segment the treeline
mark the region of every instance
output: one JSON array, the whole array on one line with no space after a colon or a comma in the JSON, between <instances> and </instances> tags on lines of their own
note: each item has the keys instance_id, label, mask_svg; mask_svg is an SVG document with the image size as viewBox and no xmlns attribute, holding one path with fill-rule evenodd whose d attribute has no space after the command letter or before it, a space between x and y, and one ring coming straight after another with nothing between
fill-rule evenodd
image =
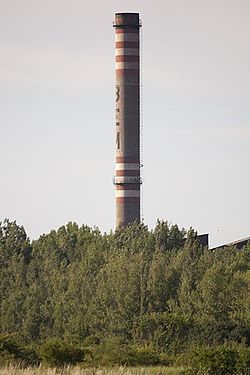
<instances>
[{"instance_id":1,"label":"treeline","mask_svg":"<svg viewBox=\"0 0 250 375\"><path fill-rule=\"evenodd\" d=\"M132 225L126 228L104 235L97 229L70 223L31 242L27 236L24 228L5 219L0 225L0 332L4 335L11 335L19 345L41 345L52 338L76 347L88 348L102 357L105 347L113 348L134 348L138 351L146 349L167 359L186 352L191 348L204 344L214 346L232 343L250 346L250 244L238 251L233 247L212 251L201 246L193 230L186 231L162 221L158 221L154 230L150 230L143 224Z\"/></svg>"}]
</instances>

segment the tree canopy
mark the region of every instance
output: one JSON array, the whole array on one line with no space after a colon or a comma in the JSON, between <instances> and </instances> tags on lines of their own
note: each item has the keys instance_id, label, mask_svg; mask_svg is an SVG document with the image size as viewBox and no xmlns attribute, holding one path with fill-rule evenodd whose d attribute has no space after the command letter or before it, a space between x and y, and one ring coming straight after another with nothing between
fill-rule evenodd
<instances>
[{"instance_id":1,"label":"tree canopy","mask_svg":"<svg viewBox=\"0 0 250 375\"><path fill-rule=\"evenodd\" d=\"M24 228L16 223L5 220L0 225L0 333L5 334L14 334L17 339L27 344L43 342L50 338L65 340L77 345L86 345L104 343L111 339L140 346L149 346L163 353L178 353L190 346L203 343L211 344L221 344L229 341L250 343L250 244L239 250L232 247L212 251L201 246L194 230L186 231L166 222L158 221L154 229L150 230L143 224L134 224L104 235L96 228L69 223L31 242L27 236Z\"/></svg>"}]
</instances>

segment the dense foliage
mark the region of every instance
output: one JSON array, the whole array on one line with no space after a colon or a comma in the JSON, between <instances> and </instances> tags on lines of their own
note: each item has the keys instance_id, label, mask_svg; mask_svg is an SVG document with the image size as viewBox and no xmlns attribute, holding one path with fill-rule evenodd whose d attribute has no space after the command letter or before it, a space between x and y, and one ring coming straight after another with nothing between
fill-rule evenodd
<instances>
[{"instance_id":1,"label":"dense foliage","mask_svg":"<svg viewBox=\"0 0 250 375\"><path fill-rule=\"evenodd\" d=\"M153 364L156 355L169 356L185 352L188 348L201 345L221 345L226 342L235 342L250 345L250 245L240 250L233 248L226 248L213 251L201 246L193 229L187 233L174 225L159 221L152 231L142 224L135 225L107 234L101 234L100 230L70 223L30 243L23 227L7 220L0 224L0 333L14 335L16 341L25 345L40 345L52 338L66 342L77 347L91 348L92 352L100 356L106 345L112 345L119 351L130 349L141 358L150 358Z\"/></svg>"}]
</instances>

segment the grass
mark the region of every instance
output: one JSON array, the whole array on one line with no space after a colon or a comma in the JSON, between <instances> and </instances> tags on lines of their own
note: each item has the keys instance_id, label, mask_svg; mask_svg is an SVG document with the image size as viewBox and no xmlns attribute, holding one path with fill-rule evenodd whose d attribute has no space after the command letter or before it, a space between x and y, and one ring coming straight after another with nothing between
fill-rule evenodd
<instances>
[{"instance_id":1,"label":"grass","mask_svg":"<svg viewBox=\"0 0 250 375\"><path fill-rule=\"evenodd\" d=\"M83 369L79 367L51 368L47 368L42 366L38 367L31 367L23 368L11 365L0 368L0 375L182 375L184 368L182 367L149 367L145 368L141 367L130 368L120 367L108 369L109 368L93 368Z\"/></svg>"},{"instance_id":2,"label":"grass","mask_svg":"<svg viewBox=\"0 0 250 375\"><path fill-rule=\"evenodd\" d=\"M0 367L0 375L184 375L184 367L139 367L129 368L123 367L101 368L88 368L84 369L76 366L72 367L58 368L48 368L43 366L35 367L28 367L24 368L12 365L8 365L10 366ZM237 374L240 375L250 375L250 371L248 371L243 374ZM199 373L199 375L207 375L207 373Z\"/></svg>"}]
</instances>

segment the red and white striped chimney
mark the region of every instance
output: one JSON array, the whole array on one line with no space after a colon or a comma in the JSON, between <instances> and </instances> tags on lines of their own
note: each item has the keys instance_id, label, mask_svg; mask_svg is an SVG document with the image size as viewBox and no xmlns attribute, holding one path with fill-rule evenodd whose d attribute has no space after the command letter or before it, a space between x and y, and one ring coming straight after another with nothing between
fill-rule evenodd
<instances>
[{"instance_id":1,"label":"red and white striped chimney","mask_svg":"<svg viewBox=\"0 0 250 375\"><path fill-rule=\"evenodd\" d=\"M116 227L126 226L131 223L140 221L140 186L141 182L140 171L140 60L140 40L139 36L140 30L140 22L138 13L116 13L114 25L115 31L115 61L116 83L116 171L114 181L116 196Z\"/></svg>"}]
</instances>

